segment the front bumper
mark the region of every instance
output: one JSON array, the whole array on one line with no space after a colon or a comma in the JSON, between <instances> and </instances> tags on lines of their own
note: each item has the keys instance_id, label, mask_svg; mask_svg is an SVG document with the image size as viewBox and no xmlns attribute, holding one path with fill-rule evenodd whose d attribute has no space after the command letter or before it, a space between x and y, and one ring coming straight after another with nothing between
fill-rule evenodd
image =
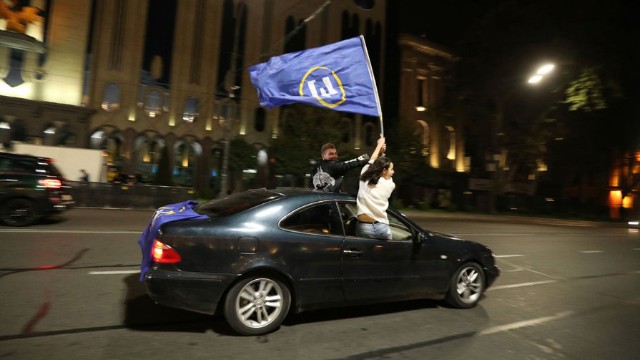
<instances>
[{"instance_id":1,"label":"front bumper","mask_svg":"<svg viewBox=\"0 0 640 360\"><path fill-rule=\"evenodd\" d=\"M237 277L237 275L229 274L212 274L178 271L174 270L170 271L153 268L145 275L145 283L147 286L147 292L153 301L161 305L191 311L208 314L214 314L228 287Z\"/></svg>"},{"instance_id":2,"label":"front bumper","mask_svg":"<svg viewBox=\"0 0 640 360\"><path fill-rule=\"evenodd\" d=\"M496 265L492 265L494 266L486 267L484 269L486 277L486 288L489 288L495 281L499 276L501 271L500 272L500 268Z\"/></svg>"}]
</instances>

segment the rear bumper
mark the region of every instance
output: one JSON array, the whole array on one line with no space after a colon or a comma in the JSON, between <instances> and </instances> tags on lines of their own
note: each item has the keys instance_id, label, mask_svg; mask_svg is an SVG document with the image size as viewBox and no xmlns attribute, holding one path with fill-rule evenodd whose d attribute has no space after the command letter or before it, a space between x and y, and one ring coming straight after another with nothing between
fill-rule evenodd
<instances>
[{"instance_id":1,"label":"rear bumper","mask_svg":"<svg viewBox=\"0 0 640 360\"><path fill-rule=\"evenodd\" d=\"M170 271L155 269L151 268L145 276L145 283L147 286L147 292L153 301L161 305L191 311L208 314L214 314L228 287L236 278L236 275L228 274L211 274L177 271Z\"/></svg>"},{"instance_id":2,"label":"rear bumper","mask_svg":"<svg viewBox=\"0 0 640 360\"><path fill-rule=\"evenodd\" d=\"M47 200L47 204L45 214L52 214L59 213L63 212L72 208L75 203L72 195L66 193L56 192L50 192Z\"/></svg>"}]
</instances>

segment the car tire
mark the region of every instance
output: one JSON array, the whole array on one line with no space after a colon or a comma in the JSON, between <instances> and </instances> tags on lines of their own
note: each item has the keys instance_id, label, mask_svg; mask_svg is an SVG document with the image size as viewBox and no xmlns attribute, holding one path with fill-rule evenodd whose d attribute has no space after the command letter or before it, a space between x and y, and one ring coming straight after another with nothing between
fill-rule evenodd
<instances>
[{"instance_id":1,"label":"car tire","mask_svg":"<svg viewBox=\"0 0 640 360\"><path fill-rule=\"evenodd\" d=\"M452 278L446 298L447 303L456 308L470 308L475 306L480 299L486 287L485 276L481 266L473 262L468 262L459 267Z\"/></svg>"},{"instance_id":2,"label":"car tire","mask_svg":"<svg viewBox=\"0 0 640 360\"><path fill-rule=\"evenodd\" d=\"M0 220L6 225L19 227L31 225L38 219L35 203L29 199L21 198L15 198L13 199L9 199L0 210Z\"/></svg>"},{"instance_id":3,"label":"car tire","mask_svg":"<svg viewBox=\"0 0 640 360\"><path fill-rule=\"evenodd\" d=\"M224 311L225 319L232 329L242 335L262 335L276 330L288 314L291 302L291 294L287 285L277 277L270 275L266 276L251 276L243 279L235 284L230 290L225 298Z\"/></svg>"}]
</instances>

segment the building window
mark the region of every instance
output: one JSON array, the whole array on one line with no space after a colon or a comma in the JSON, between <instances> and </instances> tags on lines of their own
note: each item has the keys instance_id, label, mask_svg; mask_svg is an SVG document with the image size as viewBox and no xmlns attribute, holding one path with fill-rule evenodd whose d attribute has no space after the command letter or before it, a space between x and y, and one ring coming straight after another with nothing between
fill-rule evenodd
<instances>
[{"instance_id":1,"label":"building window","mask_svg":"<svg viewBox=\"0 0 640 360\"><path fill-rule=\"evenodd\" d=\"M192 142L188 140L183 140L177 142L174 146L174 150L175 160L173 170L173 182L178 186L192 187L194 183L194 177L196 173L196 167L197 159L202 155L202 146L197 142Z\"/></svg>"},{"instance_id":2,"label":"building window","mask_svg":"<svg viewBox=\"0 0 640 360\"><path fill-rule=\"evenodd\" d=\"M422 78L418 78L417 81L417 92L416 111L422 112L427 110L427 83L426 79Z\"/></svg>"},{"instance_id":3,"label":"building window","mask_svg":"<svg viewBox=\"0 0 640 360\"><path fill-rule=\"evenodd\" d=\"M119 109L120 105L120 88L118 84L110 83L105 85L103 97L103 101L101 106L103 110L108 111L113 111Z\"/></svg>"},{"instance_id":4,"label":"building window","mask_svg":"<svg viewBox=\"0 0 640 360\"><path fill-rule=\"evenodd\" d=\"M159 161L162 150L165 146L165 141L160 138L155 138L151 139L148 135L142 135L134 140L134 156L136 164L136 173L138 180L145 182L153 180L157 173Z\"/></svg>"},{"instance_id":5,"label":"building window","mask_svg":"<svg viewBox=\"0 0 640 360\"><path fill-rule=\"evenodd\" d=\"M43 133L43 144L46 145L58 145L57 142L57 130L55 126L51 124L52 125L49 125L45 126Z\"/></svg>"},{"instance_id":6,"label":"building window","mask_svg":"<svg viewBox=\"0 0 640 360\"><path fill-rule=\"evenodd\" d=\"M90 137L90 148L93 149L102 149L102 144L105 142L106 138L106 134L104 130L96 130Z\"/></svg>"},{"instance_id":7,"label":"building window","mask_svg":"<svg viewBox=\"0 0 640 360\"><path fill-rule=\"evenodd\" d=\"M429 127L426 121L422 120L416 120L416 129L414 134L419 136L421 140L422 149L421 150L421 156L426 157L429 153Z\"/></svg>"},{"instance_id":8,"label":"building window","mask_svg":"<svg viewBox=\"0 0 640 360\"><path fill-rule=\"evenodd\" d=\"M365 125L365 144L368 148L375 145L377 141L376 132L373 125L369 123Z\"/></svg>"},{"instance_id":9,"label":"building window","mask_svg":"<svg viewBox=\"0 0 640 360\"><path fill-rule=\"evenodd\" d=\"M265 129L266 121L265 116L266 118L265 110L262 108L257 108L255 112L254 129L258 132L263 132Z\"/></svg>"},{"instance_id":10,"label":"building window","mask_svg":"<svg viewBox=\"0 0 640 360\"><path fill-rule=\"evenodd\" d=\"M199 114L199 100L194 97L190 96L185 99L183 116L183 120L188 123L193 123L197 121Z\"/></svg>"},{"instance_id":11,"label":"building window","mask_svg":"<svg viewBox=\"0 0 640 360\"><path fill-rule=\"evenodd\" d=\"M447 154L447 159L451 160L455 160L456 156L456 135L455 130L454 128L450 126L446 126L446 128L448 132L449 144L449 148Z\"/></svg>"},{"instance_id":12,"label":"building window","mask_svg":"<svg viewBox=\"0 0 640 360\"><path fill-rule=\"evenodd\" d=\"M341 141L346 144L350 142L351 140L351 136L353 120L347 117L343 117L341 121L342 135Z\"/></svg>"},{"instance_id":13,"label":"building window","mask_svg":"<svg viewBox=\"0 0 640 360\"><path fill-rule=\"evenodd\" d=\"M151 118L155 118L161 115L162 107L163 103L162 94L158 90L153 90L148 92L145 98L145 103L144 110L146 115Z\"/></svg>"}]
</instances>

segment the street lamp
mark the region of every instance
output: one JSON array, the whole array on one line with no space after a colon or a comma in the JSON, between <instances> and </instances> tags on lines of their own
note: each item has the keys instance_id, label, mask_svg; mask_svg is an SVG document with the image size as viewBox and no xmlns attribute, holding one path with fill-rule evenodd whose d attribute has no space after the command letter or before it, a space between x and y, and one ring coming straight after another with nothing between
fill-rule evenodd
<instances>
[{"instance_id":1,"label":"street lamp","mask_svg":"<svg viewBox=\"0 0 640 360\"><path fill-rule=\"evenodd\" d=\"M542 65L538 68L534 75L531 76L528 81L529 84L536 84L540 82L544 77L546 75L553 71L555 67L555 65L551 63L550 63Z\"/></svg>"},{"instance_id":2,"label":"street lamp","mask_svg":"<svg viewBox=\"0 0 640 360\"><path fill-rule=\"evenodd\" d=\"M219 101L217 106L218 116L223 132L223 138L224 144L221 174L220 191L219 197L223 197L227 196L229 186L228 181L229 156L231 137L232 127L236 117L236 104L231 96L230 97Z\"/></svg>"}]
</instances>

